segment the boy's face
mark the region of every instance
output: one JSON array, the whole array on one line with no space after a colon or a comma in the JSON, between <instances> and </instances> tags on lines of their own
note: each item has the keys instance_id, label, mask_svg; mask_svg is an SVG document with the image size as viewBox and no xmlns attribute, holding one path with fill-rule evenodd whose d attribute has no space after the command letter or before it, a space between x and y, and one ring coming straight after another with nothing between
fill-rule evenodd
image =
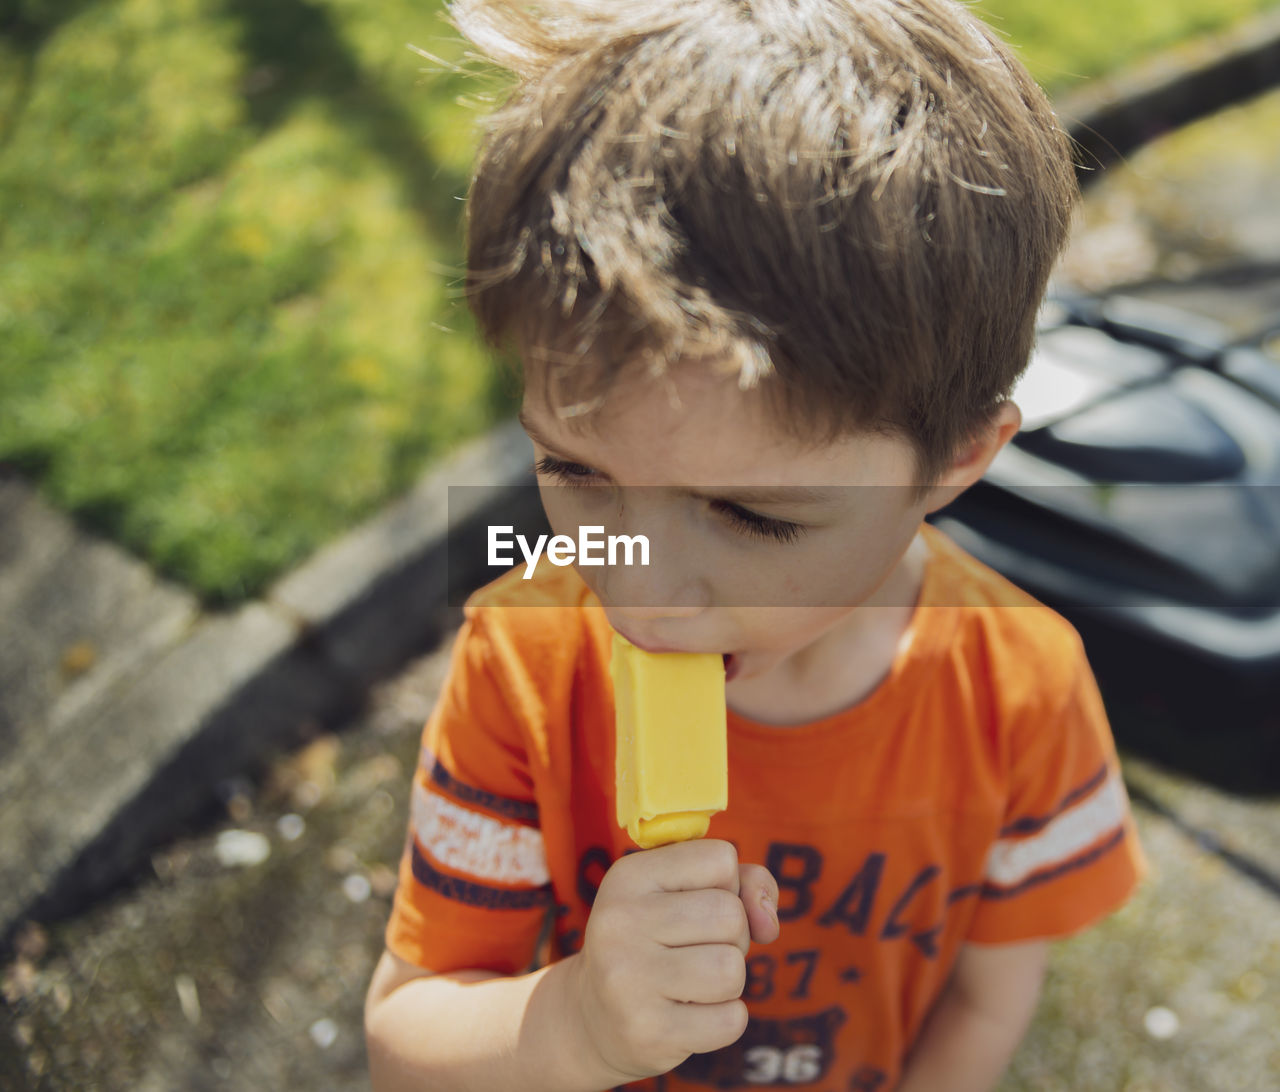
<instances>
[{"instance_id":1,"label":"boy's face","mask_svg":"<svg viewBox=\"0 0 1280 1092\"><path fill-rule=\"evenodd\" d=\"M794 666L848 629L856 606L911 607L920 583L902 563L925 514L941 502L933 495L913 497L914 451L900 437L867 433L809 447L774 426L771 410L758 390L740 391L735 376L716 375L708 365L681 364L661 379L622 373L602 407L574 427L556 417L540 394L541 383L529 382L521 418L534 443L542 501L554 532L577 539L579 525L603 525L606 534L646 535L650 544L650 565L575 566L601 601L613 626L639 646L655 651L715 652L725 655L727 678L759 678L790 662Z\"/></svg>"}]
</instances>

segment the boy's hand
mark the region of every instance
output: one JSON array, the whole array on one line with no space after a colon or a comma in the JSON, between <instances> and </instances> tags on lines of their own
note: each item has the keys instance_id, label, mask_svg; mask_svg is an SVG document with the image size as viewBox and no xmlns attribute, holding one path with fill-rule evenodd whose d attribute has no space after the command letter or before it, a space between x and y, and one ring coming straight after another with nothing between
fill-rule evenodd
<instances>
[{"instance_id":1,"label":"boy's hand","mask_svg":"<svg viewBox=\"0 0 1280 1092\"><path fill-rule=\"evenodd\" d=\"M747 1009L741 998L746 979L745 959L751 940L767 944L778 937L776 881L761 865L740 865L733 845L723 841L699 840L630 854L616 862L604 877L590 915L577 968L580 1021L601 1060L620 1083L671 1071L691 1053L715 1050L736 1041L746 1029Z\"/></svg>"}]
</instances>

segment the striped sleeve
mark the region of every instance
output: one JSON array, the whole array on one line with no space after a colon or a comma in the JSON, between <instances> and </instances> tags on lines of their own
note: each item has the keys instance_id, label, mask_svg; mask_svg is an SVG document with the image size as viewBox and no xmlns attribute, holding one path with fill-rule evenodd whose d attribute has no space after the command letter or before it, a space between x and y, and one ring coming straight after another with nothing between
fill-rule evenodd
<instances>
[{"instance_id":1,"label":"striped sleeve","mask_svg":"<svg viewBox=\"0 0 1280 1092\"><path fill-rule=\"evenodd\" d=\"M980 883L978 906L968 939L982 944L1068 936L1090 925L1119 906L1132 892L1145 869L1107 719L1091 673L1084 662L1065 704L1023 729L1024 754L1015 757L1013 779L1004 822L989 850Z\"/></svg>"},{"instance_id":2,"label":"striped sleeve","mask_svg":"<svg viewBox=\"0 0 1280 1092\"><path fill-rule=\"evenodd\" d=\"M553 900L539 815L519 726L492 675L490 653L482 627L470 622L460 631L448 678L426 729L411 792L409 825L396 895L386 933L387 948L406 961L439 972L466 969L485 969L510 974L525 970L531 962L542 926Z\"/></svg>"}]
</instances>

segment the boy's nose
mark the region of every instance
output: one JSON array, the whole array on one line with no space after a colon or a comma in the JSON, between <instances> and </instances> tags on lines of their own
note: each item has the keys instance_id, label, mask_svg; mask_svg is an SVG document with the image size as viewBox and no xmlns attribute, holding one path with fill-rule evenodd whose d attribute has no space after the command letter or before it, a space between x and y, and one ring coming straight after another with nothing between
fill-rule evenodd
<instances>
[{"instance_id":1,"label":"boy's nose","mask_svg":"<svg viewBox=\"0 0 1280 1092\"><path fill-rule=\"evenodd\" d=\"M614 566L603 569L595 581L595 590L602 603L617 615L641 622L694 617L710 606L710 597L705 582L673 565L664 566L658 561L650 566Z\"/></svg>"},{"instance_id":2,"label":"boy's nose","mask_svg":"<svg viewBox=\"0 0 1280 1092\"><path fill-rule=\"evenodd\" d=\"M616 564L599 569L592 583L603 604L619 614L640 622L694 617L711 605L710 585L679 526L663 520L646 521L643 532L649 536L649 564ZM638 523L627 529L638 530Z\"/></svg>"},{"instance_id":3,"label":"boy's nose","mask_svg":"<svg viewBox=\"0 0 1280 1092\"><path fill-rule=\"evenodd\" d=\"M639 624L639 630L659 620L689 618L710 607L712 598L706 565L699 562L696 529L691 527L682 500L659 486L593 491L582 490L543 498L554 527L561 532L586 521L598 526L601 533L631 542L631 548L610 549L603 565L598 561L577 566L579 573L607 609Z\"/></svg>"}]
</instances>

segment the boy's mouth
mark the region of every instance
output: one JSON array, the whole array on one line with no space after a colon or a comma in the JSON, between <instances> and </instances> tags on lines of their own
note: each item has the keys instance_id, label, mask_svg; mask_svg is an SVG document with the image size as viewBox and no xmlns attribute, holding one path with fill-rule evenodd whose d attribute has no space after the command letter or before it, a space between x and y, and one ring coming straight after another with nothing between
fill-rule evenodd
<instances>
[{"instance_id":1,"label":"boy's mouth","mask_svg":"<svg viewBox=\"0 0 1280 1092\"><path fill-rule=\"evenodd\" d=\"M726 652L721 654L725 672L725 679L726 683L730 681L737 675L740 668L739 654ZM671 652L680 650L655 645L645 641L638 641L629 634L615 627L620 634L629 642L642 650L657 653Z\"/></svg>"}]
</instances>

